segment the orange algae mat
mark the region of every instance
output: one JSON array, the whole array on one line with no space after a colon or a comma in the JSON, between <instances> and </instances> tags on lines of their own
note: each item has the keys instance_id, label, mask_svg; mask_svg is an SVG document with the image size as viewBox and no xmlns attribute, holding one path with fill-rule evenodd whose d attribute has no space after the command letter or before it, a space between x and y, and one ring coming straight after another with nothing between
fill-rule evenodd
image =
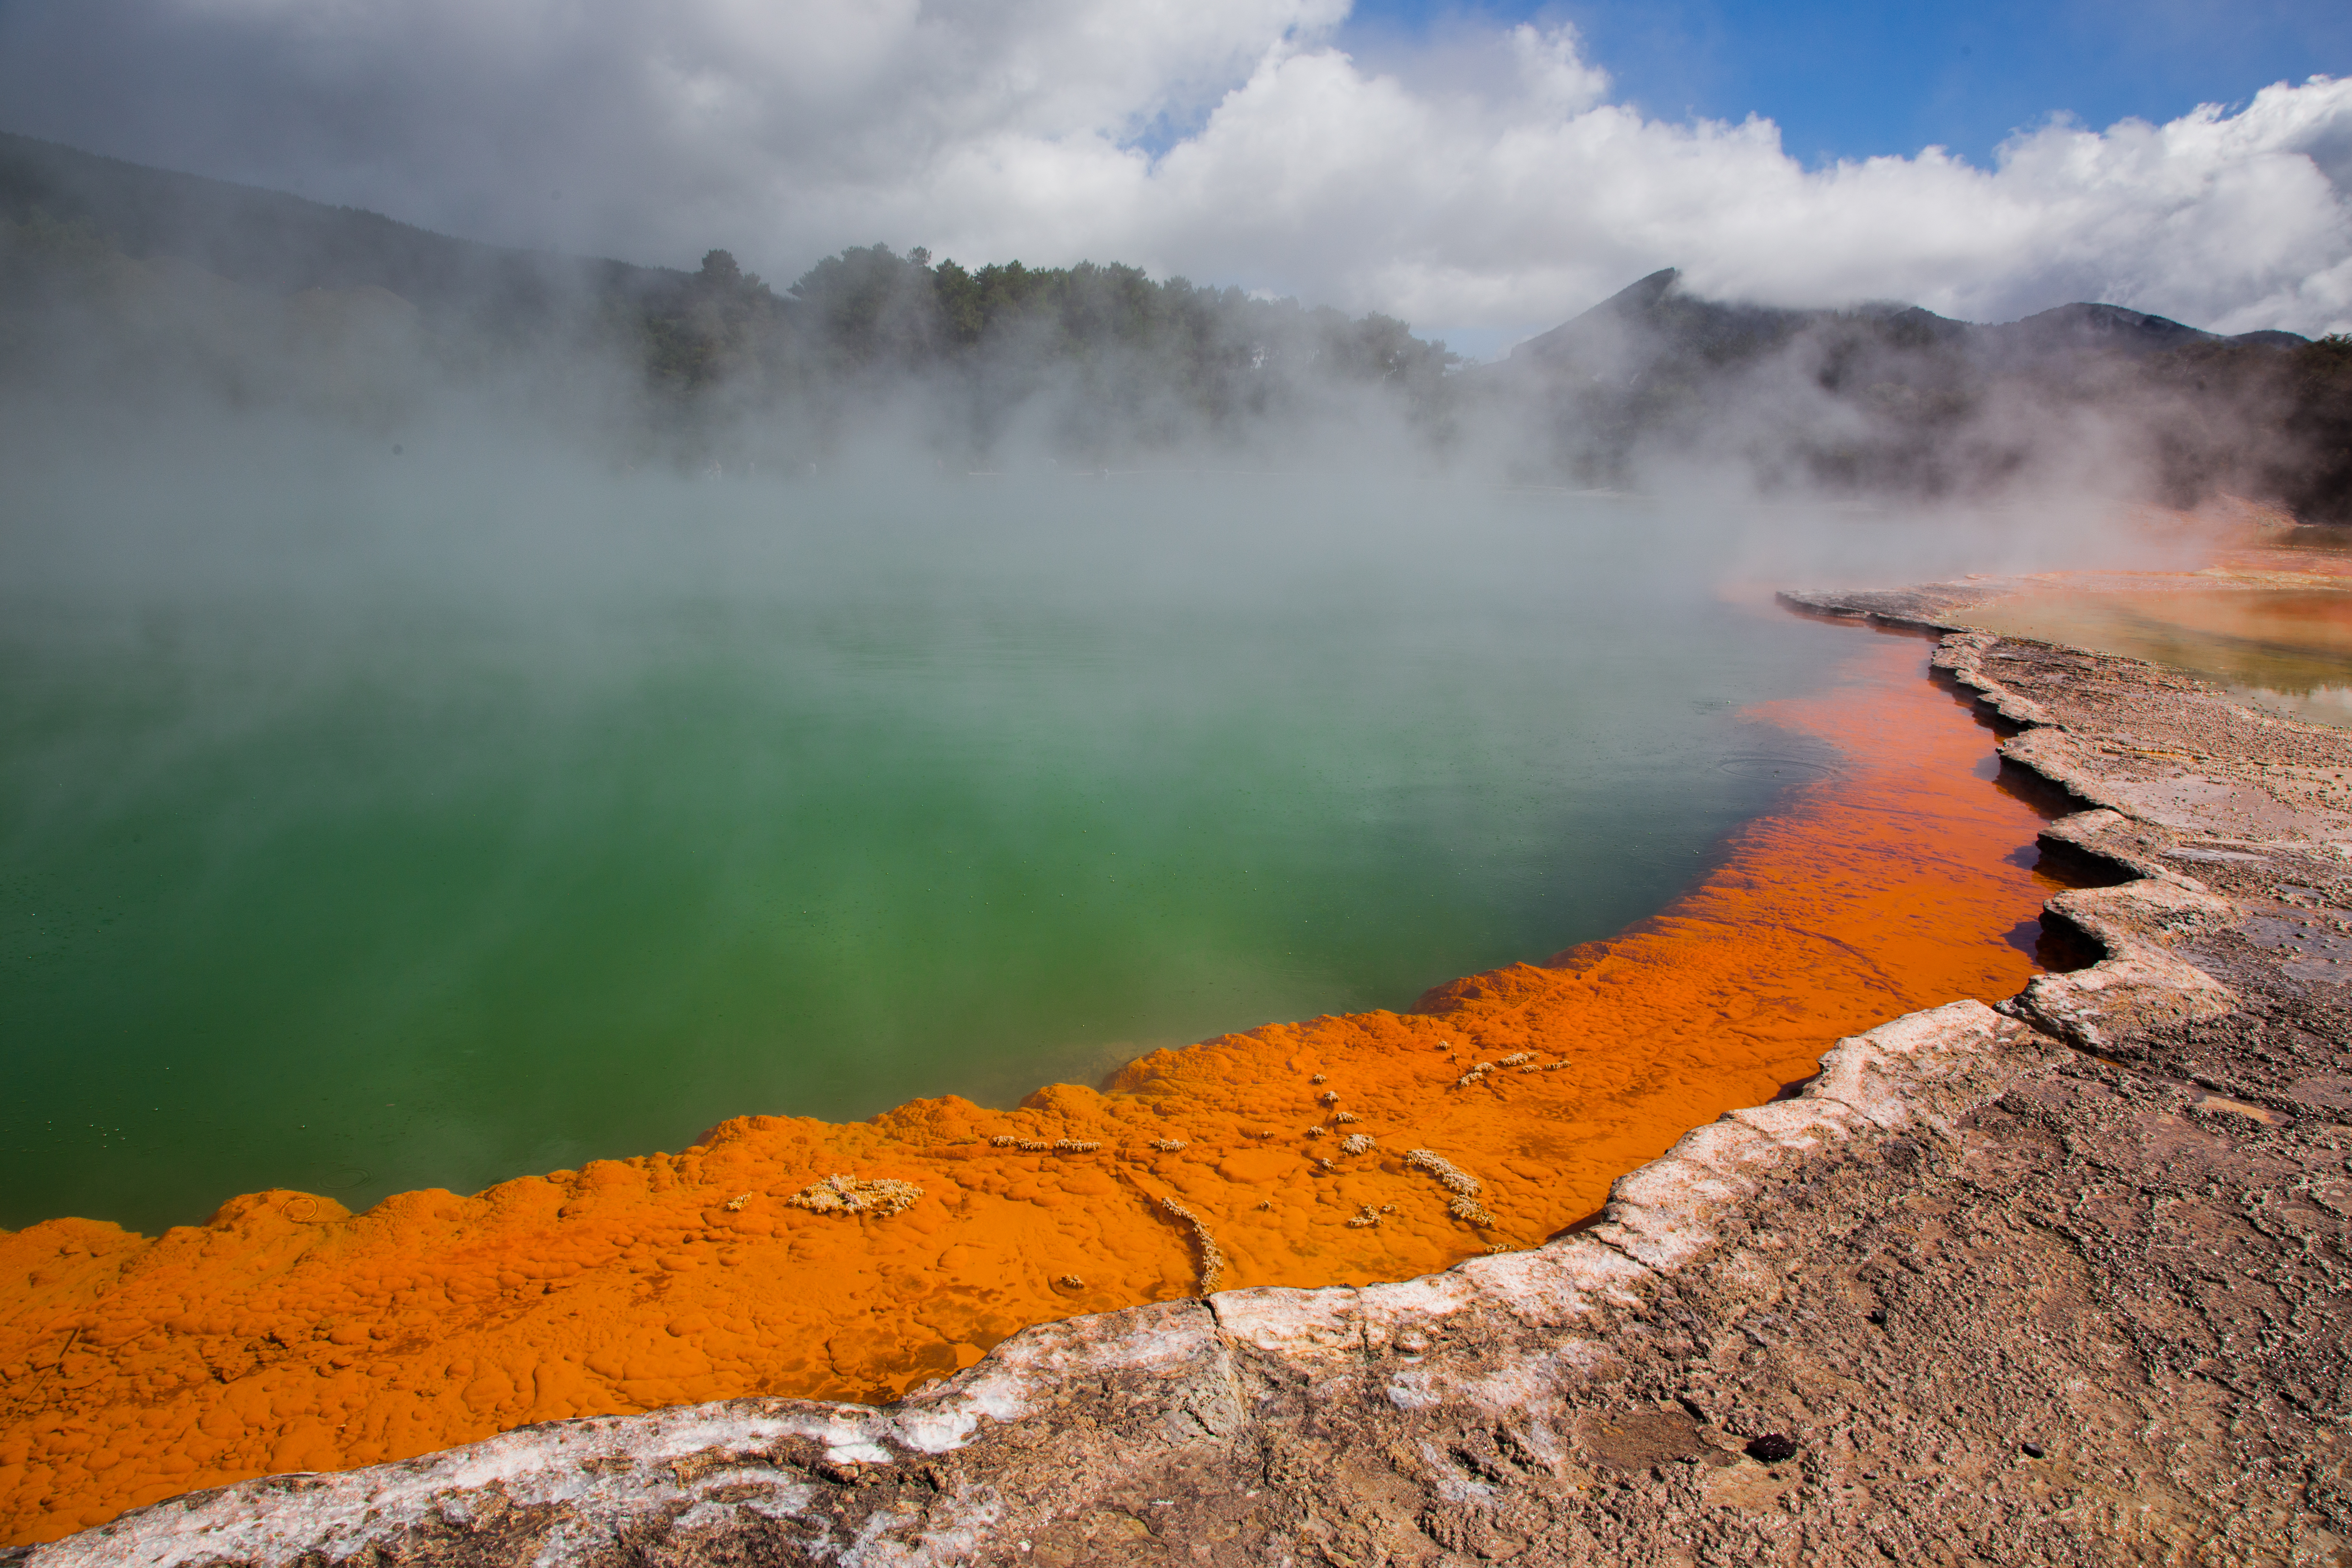
<instances>
[{"instance_id":1,"label":"orange algae mat","mask_svg":"<svg viewBox=\"0 0 2352 1568\"><path fill-rule=\"evenodd\" d=\"M917 1101L858 1125L759 1115L724 1122L690 1149L510 1181L476 1195L408 1192L355 1217L328 1199L279 1189L232 1200L210 1222L147 1239L106 1223L65 1218L0 1235L0 1501L7 1542L47 1541L161 1498L267 1472L355 1467L435 1450L533 1422L759 1394L877 1401L967 1364L1025 1324L1223 1287L1352 1283L1414 1277L1483 1251L1536 1244L1601 1206L1612 1180L1726 1110L1770 1099L1837 1038L1922 1005L2015 994L2034 965L2008 940L2059 883L2027 868L2039 815L1989 781L1992 737L1927 677L1923 640L1861 633L1832 689L1759 714L1836 743L1845 762L1735 836L1726 862L1662 915L1614 938L1440 986L1409 1014L1380 1012L1272 1026L1138 1059L1101 1090L1054 1085L1005 1112L951 1098ZM852 1188L866 1210L828 1209L834 1174L919 1188ZM1438 1178L1450 1167L1478 1184L1467 1202Z\"/></svg>"}]
</instances>

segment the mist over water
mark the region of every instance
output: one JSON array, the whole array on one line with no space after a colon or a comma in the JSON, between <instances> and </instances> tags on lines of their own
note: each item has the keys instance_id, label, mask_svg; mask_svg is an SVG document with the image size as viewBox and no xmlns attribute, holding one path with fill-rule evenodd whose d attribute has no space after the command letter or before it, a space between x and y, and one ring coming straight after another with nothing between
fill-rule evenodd
<instances>
[{"instance_id":1,"label":"mist over water","mask_svg":"<svg viewBox=\"0 0 2352 1568\"><path fill-rule=\"evenodd\" d=\"M290 1184L360 1204L417 1184L471 1190L507 1176L684 1143L721 1117L761 1110L851 1118L943 1091L1003 1103L1048 1080L1092 1079L1137 1051L1287 1016L1409 1002L1429 984L1605 933L1651 911L1704 868L1712 845L1820 758L1737 715L1747 702L1801 688L1839 650L1837 630L1713 602L1706 559L1721 542L1628 503L1269 476L745 482L593 478L561 465L482 469L415 452L325 461L72 465L28 486L11 510L0 640L0 1027L11 1088L0 1122L1 1224L78 1212L147 1227L197 1219L236 1191Z\"/></svg>"},{"instance_id":2,"label":"mist over water","mask_svg":"<svg viewBox=\"0 0 2352 1568\"><path fill-rule=\"evenodd\" d=\"M1429 984L1616 931L1703 875L1724 835L1833 760L1741 711L1816 685L1854 635L1774 612L1759 586L2114 559L2113 540L2050 508L1920 521L1874 508L1763 508L1697 489L1651 500L1507 489L1402 463L1365 437L1359 462L1286 473L1173 468L1103 477L1034 458L1012 475L961 475L886 430L824 471L691 478L667 465L631 472L455 401L394 447L349 421L211 414L14 426L0 567L0 1226L73 1212L147 1228L197 1220L238 1191L293 1185L361 1206L398 1189L454 1187L685 1144L721 1118L760 1111L852 1119L941 1092L1006 1105L1046 1081L1090 1081L1143 1050L1323 1011L1407 1006Z\"/></svg>"}]
</instances>

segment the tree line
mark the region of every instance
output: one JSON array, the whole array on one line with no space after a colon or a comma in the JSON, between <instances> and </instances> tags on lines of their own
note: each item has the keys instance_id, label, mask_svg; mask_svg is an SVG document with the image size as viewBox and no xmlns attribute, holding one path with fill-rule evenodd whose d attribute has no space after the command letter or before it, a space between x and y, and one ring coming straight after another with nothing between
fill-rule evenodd
<instances>
[{"instance_id":1,"label":"tree line","mask_svg":"<svg viewBox=\"0 0 2352 1568\"><path fill-rule=\"evenodd\" d=\"M1062 417L1213 428L1280 415L1334 390L1378 391L1426 424L1442 416L1446 371L1459 361L1443 343L1417 339L1403 321L1377 312L1361 316L1172 278L1158 281L1133 265L1085 263L1037 268L1014 261L970 268L917 247L902 255L878 243L825 257L781 293L741 268L727 250L712 250L677 289L641 306L646 364L654 383L678 395L719 394L736 401L793 398L918 377L974 415L1001 414L1055 389L1075 394Z\"/></svg>"}]
</instances>

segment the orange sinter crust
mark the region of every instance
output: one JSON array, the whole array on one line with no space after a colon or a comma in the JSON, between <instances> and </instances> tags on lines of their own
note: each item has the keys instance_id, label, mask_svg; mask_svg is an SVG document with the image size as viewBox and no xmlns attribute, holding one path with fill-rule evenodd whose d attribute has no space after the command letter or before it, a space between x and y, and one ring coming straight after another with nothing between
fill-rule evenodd
<instances>
[{"instance_id":1,"label":"orange sinter crust","mask_svg":"<svg viewBox=\"0 0 2352 1568\"><path fill-rule=\"evenodd\" d=\"M1833 689L1760 715L1837 744L1845 763L1735 836L1726 862L1664 913L1614 938L1440 986L1409 1014L1380 1012L1270 1026L1135 1060L1103 1090L1057 1084L1002 1112L953 1098L916 1101L857 1125L758 1115L725 1121L692 1148L509 1181L474 1196L412 1191L354 1217L328 1199L280 1189L234 1199L207 1224L149 1239L104 1223L65 1218L0 1235L0 1502L8 1542L47 1541L161 1498L267 1472L359 1467L444 1448L530 1423L760 1394L877 1402L964 1365L1025 1324L1215 1289L1409 1279L1486 1250L1531 1246L1600 1208L1612 1180L1726 1110L1769 1100L1837 1038L1927 1005L2014 994L2034 966L2011 940L2055 885L2029 868L2037 813L1987 780L1992 738L1926 675L1923 641L1883 635L1862 640Z\"/></svg>"}]
</instances>

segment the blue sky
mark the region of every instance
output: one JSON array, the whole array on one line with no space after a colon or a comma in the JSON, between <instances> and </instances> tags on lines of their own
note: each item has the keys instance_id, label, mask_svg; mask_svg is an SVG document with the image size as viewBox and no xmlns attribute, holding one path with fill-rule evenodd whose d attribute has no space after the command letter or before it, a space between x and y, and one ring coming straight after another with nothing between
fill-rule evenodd
<instances>
[{"instance_id":1,"label":"blue sky","mask_svg":"<svg viewBox=\"0 0 2352 1568\"><path fill-rule=\"evenodd\" d=\"M1659 119L1769 117L1782 128L1785 151L1811 167L1839 158L1911 153L1937 143L1985 166L2004 137L2063 112L2095 129L2131 116L2162 124L2201 102L2241 103L2264 85L2316 75L2352 76L2352 0L2233 0L2229 5L2187 0L1985 0L1968 5L1894 5L1842 0L1774 4L1762 0L1644 0L1630 3L1497 4L1466 8L1416 0L1358 0L1348 31L1365 44L1392 46L1458 20L1571 22L1585 37L1587 58L1612 72L1617 96Z\"/></svg>"}]
</instances>

